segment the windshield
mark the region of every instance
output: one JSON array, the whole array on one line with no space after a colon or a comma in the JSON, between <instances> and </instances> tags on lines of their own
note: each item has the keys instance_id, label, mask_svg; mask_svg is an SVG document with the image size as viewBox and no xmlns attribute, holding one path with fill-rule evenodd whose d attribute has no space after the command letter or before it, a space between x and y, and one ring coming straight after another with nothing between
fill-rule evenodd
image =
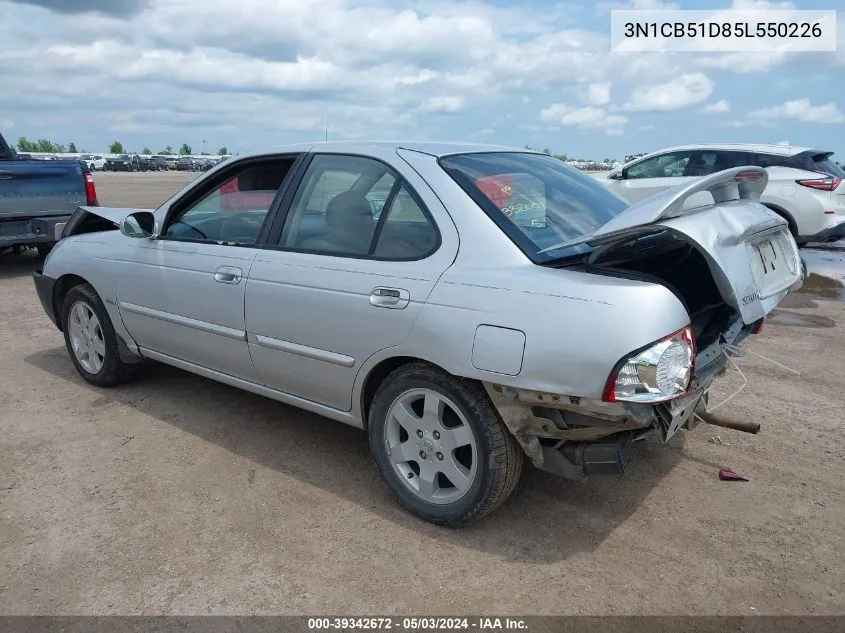
<instances>
[{"instance_id":1,"label":"windshield","mask_svg":"<svg viewBox=\"0 0 845 633\"><path fill-rule=\"evenodd\" d=\"M566 245L589 235L628 208L628 203L608 190L596 179L579 171L548 155L518 152L500 152L455 155L442 158L439 163L450 175L525 253L534 263L545 263L563 257L589 252L591 248L585 244Z\"/></svg>"}]
</instances>

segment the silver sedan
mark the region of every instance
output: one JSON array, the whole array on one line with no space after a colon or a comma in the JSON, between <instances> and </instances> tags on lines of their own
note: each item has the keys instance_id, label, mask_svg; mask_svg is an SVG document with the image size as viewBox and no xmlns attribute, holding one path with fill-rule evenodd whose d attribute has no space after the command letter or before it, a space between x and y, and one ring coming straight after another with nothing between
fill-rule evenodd
<instances>
[{"instance_id":1,"label":"silver sedan","mask_svg":"<svg viewBox=\"0 0 845 633\"><path fill-rule=\"evenodd\" d=\"M590 177L545 154L509 148L458 144L357 142L298 145L226 160L195 180L156 210L80 207L64 228L62 237L33 279L44 309L64 335L72 363L85 380L105 388L126 381L145 360L160 361L366 430L377 468L401 505L425 520L450 525L472 522L493 510L514 490L525 462L570 479L628 469L638 441L653 433L665 440L701 421L753 432L757 426L707 412L708 391L744 339L760 331L764 318L802 278L801 261L785 221L756 201L768 180L763 168L736 167L670 190L631 206Z\"/></svg>"}]
</instances>

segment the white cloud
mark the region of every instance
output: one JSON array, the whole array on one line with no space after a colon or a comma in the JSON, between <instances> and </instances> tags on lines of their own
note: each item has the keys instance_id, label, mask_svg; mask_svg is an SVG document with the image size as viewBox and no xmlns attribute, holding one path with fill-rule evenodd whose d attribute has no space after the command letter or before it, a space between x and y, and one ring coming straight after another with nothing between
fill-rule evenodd
<instances>
[{"instance_id":1,"label":"white cloud","mask_svg":"<svg viewBox=\"0 0 845 633\"><path fill-rule=\"evenodd\" d=\"M566 126L573 126L584 129L602 129L608 134L621 134L629 121L627 117L610 113L603 108L588 107L578 108L561 103L556 103L541 111L540 117L543 122L555 125Z\"/></svg>"},{"instance_id":2,"label":"white cloud","mask_svg":"<svg viewBox=\"0 0 845 633\"><path fill-rule=\"evenodd\" d=\"M626 1L612 1L598 2L595 6L595 10L598 15L603 16L607 15L613 10L671 10L680 8L679 4L672 2L668 2L661 0L628 0Z\"/></svg>"},{"instance_id":3,"label":"white cloud","mask_svg":"<svg viewBox=\"0 0 845 633\"><path fill-rule=\"evenodd\" d=\"M583 100L590 105L597 106L608 104L611 100L611 88L612 84L607 82L589 84L586 89Z\"/></svg>"},{"instance_id":4,"label":"white cloud","mask_svg":"<svg viewBox=\"0 0 845 633\"><path fill-rule=\"evenodd\" d=\"M459 112L464 109L466 100L463 96L439 96L430 98L423 103L422 109L427 112L438 113L454 113Z\"/></svg>"},{"instance_id":5,"label":"white cloud","mask_svg":"<svg viewBox=\"0 0 845 633\"><path fill-rule=\"evenodd\" d=\"M714 80L726 74L757 73L749 81L774 83L781 76L795 81L788 91L798 95L813 73L827 71L835 86L835 63L845 64L845 23L839 27L840 49L836 54L609 53L609 19L595 20L593 12L573 12L569 6L487 0L337 0L248 0L233 11L231 0L120 0L127 9L82 14L67 7L98 6L97 0L0 0L3 18L0 22L0 77L15 90L4 93L0 127L21 134L99 149L116 137L127 145L201 144L202 138L243 151L294 141L321 138L327 108L331 138L437 138L495 134L502 142L554 144L548 133L555 127L575 143L597 130L616 135L629 128L644 138L653 127L629 112L665 112L711 101ZM733 110L747 111L767 104L761 83L739 95L730 94ZM604 11L613 8L660 9L676 7L679 1L632 0L600 3ZM787 61L812 66L812 73L762 75ZM788 119L756 118L739 120L738 125L772 125ZM735 0L733 7L758 8L763 0ZM554 101L537 127L537 110ZM660 114L647 119L663 131ZM668 130L682 142L685 129ZM725 122L718 117L705 123L717 127ZM32 4L61 8L58 14ZM810 121L793 117L799 126Z\"/></svg>"},{"instance_id":6,"label":"white cloud","mask_svg":"<svg viewBox=\"0 0 845 633\"><path fill-rule=\"evenodd\" d=\"M713 91L714 86L712 81L705 75L701 73L682 74L677 78L664 83L635 89L623 109L633 111L665 111L678 109L701 102L708 98Z\"/></svg>"},{"instance_id":7,"label":"white cloud","mask_svg":"<svg viewBox=\"0 0 845 633\"><path fill-rule=\"evenodd\" d=\"M718 101L708 104L701 108L700 111L705 114L721 114L730 112L731 108L729 101L723 99Z\"/></svg>"},{"instance_id":8,"label":"white cloud","mask_svg":"<svg viewBox=\"0 0 845 633\"><path fill-rule=\"evenodd\" d=\"M845 122L845 116L832 101L826 104L814 106L808 98L788 101L776 106L754 110L747 115L750 122L772 122L778 120L795 120L807 123L837 124Z\"/></svg>"}]
</instances>

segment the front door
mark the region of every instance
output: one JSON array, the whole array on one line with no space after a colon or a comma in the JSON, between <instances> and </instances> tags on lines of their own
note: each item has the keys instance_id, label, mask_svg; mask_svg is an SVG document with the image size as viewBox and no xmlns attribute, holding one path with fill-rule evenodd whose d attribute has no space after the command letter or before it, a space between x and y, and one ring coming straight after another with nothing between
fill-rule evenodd
<instances>
[{"instance_id":1,"label":"front door","mask_svg":"<svg viewBox=\"0 0 845 633\"><path fill-rule=\"evenodd\" d=\"M693 153L691 150L686 150L665 153L642 160L627 167L622 173L622 178L610 181L610 186L613 191L631 203L635 204L667 188L687 182L685 175L685 169Z\"/></svg>"},{"instance_id":2,"label":"front door","mask_svg":"<svg viewBox=\"0 0 845 633\"><path fill-rule=\"evenodd\" d=\"M353 383L362 363L379 350L399 344L408 336L419 312L440 275L453 262L457 249L453 226L440 203L416 173L401 173L375 158L320 153L312 159L292 200L283 225L276 227L274 245L261 250L252 265L246 287L246 323L252 360L266 386L340 410L350 410Z\"/></svg>"},{"instance_id":3,"label":"front door","mask_svg":"<svg viewBox=\"0 0 845 633\"><path fill-rule=\"evenodd\" d=\"M258 251L259 236L269 211L294 161L290 156L260 160L248 160L236 163L206 184L202 183L170 206L160 233L156 239L133 240L119 266L117 295L121 316L128 331L140 347L219 371L245 380L260 382L246 343L244 308L246 279Z\"/></svg>"}]
</instances>

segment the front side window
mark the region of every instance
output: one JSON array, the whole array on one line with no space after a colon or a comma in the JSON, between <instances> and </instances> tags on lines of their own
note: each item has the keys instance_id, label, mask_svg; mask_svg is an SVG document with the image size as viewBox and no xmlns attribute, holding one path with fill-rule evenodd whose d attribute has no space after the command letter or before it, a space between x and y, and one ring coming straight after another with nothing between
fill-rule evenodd
<instances>
[{"instance_id":1,"label":"front side window","mask_svg":"<svg viewBox=\"0 0 845 633\"><path fill-rule=\"evenodd\" d=\"M566 256L587 252L591 249L584 244L557 247L545 252L539 251L559 244L576 241L589 235L629 207L628 203L605 188L598 180L579 171L550 156L516 152L494 152L448 156L440 159L440 164L450 175L528 256L537 263L543 263Z\"/></svg>"},{"instance_id":2,"label":"front side window","mask_svg":"<svg viewBox=\"0 0 845 633\"><path fill-rule=\"evenodd\" d=\"M212 189L184 209L176 212L169 220L161 237L184 240L222 242L238 244L253 244L257 242L260 231L277 193L293 163L294 158L279 158L245 166L235 174L220 184L216 184Z\"/></svg>"},{"instance_id":3,"label":"front side window","mask_svg":"<svg viewBox=\"0 0 845 633\"><path fill-rule=\"evenodd\" d=\"M311 162L291 205L278 245L287 249L342 256L394 259L418 259L432 252L437 245L438 235L433 223L399 175L383 162L361 156L317 155Z\"/></svg>"},{"instance_id":4,"label":"front side window","mask_svg":"<svg viewBox=\"0 0 845 633\"><path fill-rule=\"evenodd\" d=\"M680 151L663 154L644 160L629 167L625 171L625 178L630 179L677 177L683 176L686 166L692 155L692 151Z\"/></svg>"}]
</instances>

